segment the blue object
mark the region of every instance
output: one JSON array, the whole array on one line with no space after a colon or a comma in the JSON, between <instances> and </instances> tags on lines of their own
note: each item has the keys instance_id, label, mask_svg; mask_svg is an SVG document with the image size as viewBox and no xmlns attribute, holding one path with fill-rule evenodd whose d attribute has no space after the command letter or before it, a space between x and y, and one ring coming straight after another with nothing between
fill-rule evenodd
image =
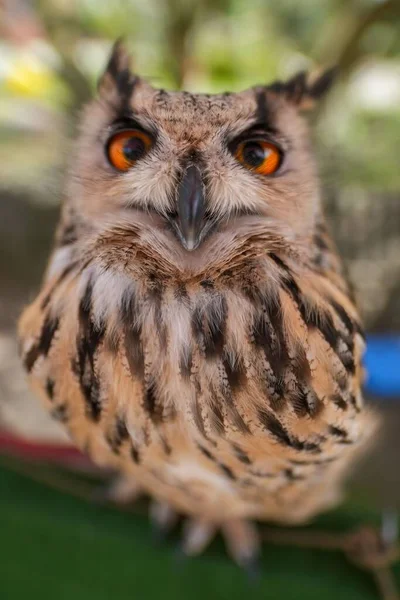
<instances>
[{"instance_id":1,"label":"blue object","mask_svg":"<svg viewBox=\"0 0 400 600\"><path fill-rule=\"evenodd\" d=\"M364 359L364 363L367 371L366 388L367 392L373 395L385 397L396 397L400 398L400 336L396 335L371 335L367 336L367 350Z\"/></svg>"}]
</instances>

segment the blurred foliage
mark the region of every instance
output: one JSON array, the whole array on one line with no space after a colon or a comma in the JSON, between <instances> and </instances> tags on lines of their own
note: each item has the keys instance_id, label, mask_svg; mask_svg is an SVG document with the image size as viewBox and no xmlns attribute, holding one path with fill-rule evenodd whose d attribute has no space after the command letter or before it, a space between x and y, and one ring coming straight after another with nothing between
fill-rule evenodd
<instances>
[{"instance_id":1,"label":"blurred foliage","mask_svg":"<svg viewBox=\"0 0 400 600\"><path fill-rule=\"evenodd\" d=\"M383 323L382 308L377 309L378 286L365 285L359 259L372 261L376 272L390 282L384 303L393 304L392 294L400 287L399 231L387 236L385 226L400 218L400 170L397 163L400 149L400 1L396 0L283 0L274 3L264 0L54 0L0 0L0 186L27 194L37 202L54 204L59 201L60 178L70 148L64 139L70 135L79 107L94 93L97 79L106 61L111 43L122 35L133 54L135 70L158 86L208 92L234 90L288 76L299 70L312 70L338 63L340 70L339 82L317 115L316 146L326 186L326 195L334 228L343 252L352 259L350 270L362 292L364 309L371 326L400 327L400 310ZM378 219L380 230L372 238L367 224L376 216L377 197L383 215ZM376 261L386 255L389 242L393 259L389 267ZM351 231L360 227L359 246L354 250L348 224Z\"/></svg>"},{"instance_id":2,"label":"blurred foliage","mask_svg":"<svg viewBox=\"0 0 400 600\"><path fill-rule=\"evenodd\" d=\"M120 36L125 36L138 71L160 86L212 92L228 89L234 90L293 74L296 70L317 68L323 65L339 64L343 80L329 100L329 115L321 118L320 137L333 154L346 150L345 160L339 156L344 180L392 188L400 186L396 146L400 137L400 38L397 34L400 23L400 3L396 0L308 0L304 2L286 0L276 3L240 0L112 0L0 0L0 41L3 57L0 62L0 125L2 134L11 131L15 136L26 134L25 129L34 129L40 138L46 125L52 130L55 120L62 134L71 121L62 117L72 115L93 93L98 76L105 62L111 41ZM19 166L11 154L1 151L1 158ZM371 86L382 86L381 93L367 94ZM35 136L30 142L36 146L39 141Z\"/></svg>"}]
</instances>

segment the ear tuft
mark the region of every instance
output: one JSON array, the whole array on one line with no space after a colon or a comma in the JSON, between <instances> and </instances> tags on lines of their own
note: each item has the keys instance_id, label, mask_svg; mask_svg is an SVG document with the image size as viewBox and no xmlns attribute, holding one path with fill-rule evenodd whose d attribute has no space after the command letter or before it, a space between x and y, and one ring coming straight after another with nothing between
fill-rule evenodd
<instances>
[{"instance_id":1,"label":"ear tuft","mask_svg":"<svg viewBox=\"0 0 400 600\"><path fill-rule=\"evenodd\" d=\"M327 93L333 82L337 73L337 68L331 68L316 76L310 76L305 72L300 72L286 82L276 82L267 87L272 91L279 94L284 95L289 102L296 105L301 110L309 110L315 107L317 101Z\"/></svg>"},{"instance_id":2,"label":"ear tuft","mask_svg":"<svg viewBox=\"0 0 400 600\"><path fill-rule=\"evenodd\" d=\"M308 92L311 97L317 100L322 97L328 92L337 76L338 72L338 67L333 67L323 72L317 77L309 84Z\"/></svg>"},{"instance_id":3,"label":"ear tuft","mask_svg":"<svg viewBox=\"0 0 400 600\"><path fill-rule=\"evenodd\" d=\"M122 40L118 39L114 44L105 70L98 83L98 92L103 98L109 101L114 102L120 99L126 100L131 96L137 77L132 74L131 69L131 58Z\"/></svg>"},{"instance_id":4,"label":"ear tuft","mask_svg":"<svg viewBox=\"0 0 400 600\"><path fill-rule=\"evenodd\" d=\"M307 89L307 76L306 72L302 71L297 74L288 81L285 85L285 94L288 99L292 102L296 104L300 103Z\"/></svg>"}]
</instances>

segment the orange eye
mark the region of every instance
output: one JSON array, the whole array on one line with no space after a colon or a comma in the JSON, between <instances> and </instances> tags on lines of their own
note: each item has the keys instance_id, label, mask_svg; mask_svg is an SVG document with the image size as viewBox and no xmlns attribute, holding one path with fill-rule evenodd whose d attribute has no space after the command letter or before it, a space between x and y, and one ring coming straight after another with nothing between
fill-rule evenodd
<instances>
[{"instance_id":1,"label":"orange eye","mask_svg":"<svg viewBox=\"0 0 400 600\"><path fill-rule=\"evenodd\" d=\"M109 162L120 171L127 171L141 158L146 154L152 145L152 141L149 135L139 130L125 130L114 134L110 139L107 145L107 154Z\"/></svg>"},{"instance_id":2,"label":"orange eye","mask_svg":"<svg viewBox=\"0 0 400 600\"><path fill-rule=\"evenodd\" d=\"M239 143L235 152L235 158L247 168L259 174L266 175L271 175L277 171L282 161L282 155L280 150L273 144L263 140L249 140Z\"/></svg>"}]
</instances>

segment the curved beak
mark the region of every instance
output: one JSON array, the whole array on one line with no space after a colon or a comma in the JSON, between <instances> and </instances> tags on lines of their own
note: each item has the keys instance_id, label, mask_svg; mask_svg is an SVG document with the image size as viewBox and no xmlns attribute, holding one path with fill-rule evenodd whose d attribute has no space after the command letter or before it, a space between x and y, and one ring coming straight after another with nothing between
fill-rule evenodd
<instances>
[{"instance_id":1,"label":"curved beak","mask_svg":"<svg viewBox=\"0 0 400 600\"><path fill-rule=\"evenodd\" d=\"M204 188L200 172L197 166L191 165L186 170L178 188L177 209L177 219L176 228L182 243L187 250L193 250L197 248L201 240L201 236L204 226L205 205Z\"/></svg>"}]
</instances>

